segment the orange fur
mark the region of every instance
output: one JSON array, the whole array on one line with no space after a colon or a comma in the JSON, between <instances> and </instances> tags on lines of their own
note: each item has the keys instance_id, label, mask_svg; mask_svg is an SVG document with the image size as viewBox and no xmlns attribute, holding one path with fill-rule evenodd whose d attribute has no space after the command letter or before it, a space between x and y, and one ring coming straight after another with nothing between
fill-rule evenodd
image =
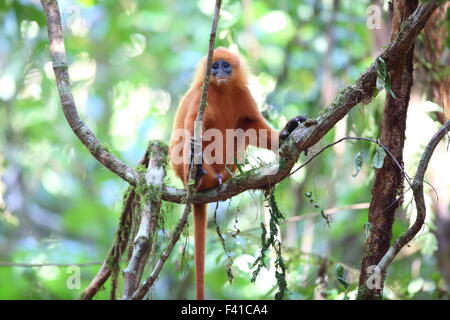
<instances>
[{"instance_id":1,"label":"orange fur","mask_svg":"<svg viewBox=\"0 0 450 320\"><path fill-rule=\"evenodd\" d=\"M203 130L215 128L223 132L223 148L217 152L222 152L223 159L226 159L227 152L232 152L235 157L252 142L245 140L245 144L242 149L226 150L225 136L225 129L240 129L244 130L253 129L266 129L268 139L267 148L275 150L278 146L278 141L272 141L270 137L278 137L278 132L270 127L259 110L255 101L248 88L248 74L246 64L239 55L235 54L224 48L217 48L213 55L213 62L223 60L231 64L232 72L226 83L218 83L212 75L208 92L208 104L204 114L203 123ZM186 129L191 136L193 136L194 122L197 116L206 64L206 58L203 58L199 65L191 87L182 99L177 110L174 123L173 132L177 129ZM197 299L204 299L204 272L205 238L207 215L207 208L205 203L200 205L194 205L195 258ZM189 172L190 139L173 135L171 139L170 155L173 167L178 177L180 177L186 186ZM210 164L202 163L206 173L198 182L197 189L202 190L212 188L219 185L218 174L222 176L223 181L228 180L231 176L229 172L235 172L237 168L235 164L214 163ZM181 156L184 163L175 163L174 159ZM203 141L202 146L203 150L209 145L210 141ZM173 147L180 143L184 146L180 150Z\"/></svg>"}]
</instances>

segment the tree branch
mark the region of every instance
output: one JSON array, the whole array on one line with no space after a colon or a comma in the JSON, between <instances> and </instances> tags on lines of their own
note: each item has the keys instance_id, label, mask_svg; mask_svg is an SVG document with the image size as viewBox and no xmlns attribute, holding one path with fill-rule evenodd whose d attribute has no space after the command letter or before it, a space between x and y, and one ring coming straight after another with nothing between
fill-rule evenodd
<instances>
[{"instance_id":1,"label":"tree branch","mask_svg":"<svg viewBox=\"0 0 450 320\"><path fill-rule=\"evenodd\" d=\"M119 226L116 233L115 238L100 269L87 288L85 289L80 297L81 300L89 300L93 298L111 275L111 268L114 261L119 261L128 244L130 233L132 216L136 198L134 187L130 186L127 192L125 193L123 202L124 204L119 222ZM147 167L149 162L150 148L151 144L150 144L146 151L143 158L140 162L140 166Z\"/></svg>"},{"instance_id":2,"label":"tree branch","mask_svg":"<svg viewBox=\"0 0 450 320\"><path fill-rule=\"evenodd\" d=\"M133 294L132 299L142 299L159 275L165 262L170 255L182 232L187 222L188 217L190 213L192 204L196 189L197 164L202 162L202 154L201 150L194 150L194 153L191 157L191 164L189 174L186 197L185 206L183 213L176 227L168 245L158 261L151 275L146 280L138 290ZM207 99L211 69L216 33L222 0L216 0L215 6L215 10L211 29L207 62L203 84L201 98L199 108L196 119L194 123L194 140L197 146L201 146L202 144L203 115L207 105Z\"/></svg>"},{"instance_id":3,"label":"tree branch","mask_svg":"<svg viewBox=\"0 0 450 320\"><path fill-rule=\"evenodd\" d=\"M252 170L244 175L238 176L213 189L196 193L193 199L193 203L205 203L225 200L250 189L266 188L283 180L290 172L302 151L314 145L340 120L354 107L361 102L365 103L370 101L376 87L376 70L374 62L354 84L344 88L326 110L316 118L317 124L299 126L282 146L280 152L281 156L280 163L268 164L258 169ZM67 70L66 56L64 48L59 10L56 1L50 0L41 0L43 6L46 13L50 43L50 51L52 58L59 91L64 113L71 127L83 143L94 156L98 160L109 169L133 185L138 181L137 173L108 152L100 143L89 129L79 118L71 92ZM418 6L418 8L406 21L402 30L380 56L386 62L387 68L408 51L434 10L438 7L439 0L431 0ZM185 204L187 191L166 186L162 196L162 200ZM273 175L263 174L269 170L278 169L277 173Z\"/></svg>"},{"instance_id":4,"label":"tree branch","mask_svg":"<svg viewBox=\"0 0 450 320\"><path fill-rule=\"evenodd\" d=\"M94 134L84 122L80 119L73 96L68 72L68 68L61 23L61 19L57 0L40 0L44 9L46 17L48 31L48 35L50 44L49 48L58 90L64 114L71 128L75 134L92 155L103 165L126 181L133 185L137 185L138 177L137 173L109 152L98 140Z\"/></svg>"},{"instance_id":5,"label":"tree branch","mask_svg":"<svg viewBox=\"0 0 450 320\"><path fill-rule=\"evenodd\" d=\"M409 178L408 174L404 171L402 167L390 150L380 142L376 140L368 138L362 137L355 137L347 136L327 145L313 155L305 162L289 174L290 176L307 165L315 158L327 149L345 140L352 140L367 141L375 144L382 148L401 172L408 183L411 186L410 178Z\"/></svg>"},{"instance_id":6,"label":"tree branch","mask_svg":"<svg viewBox=\"0 0 450 320\"><path fill-rule=\"evenodd\" d=\"M154 236L159 218L161 203L161 193L164 181L165 173L165 169L167 162L167 150L161 150L165 148L159 143L154 142L150 147L150 152L148 169L145 178L146 187L140 201L146 201L143 207L139 229L134 240L133 252L128 266L124 271L124 289L123 300L129 299L139 285L148 256L153 246Z\"/></svg>"},{"instance_id":7,"label":"tree branch","mask_svg":"<svg viewBox=\"0 0 450 320\"><path fill-rule=\"evenodd\" d=\"M381 274L376 286L371 286L371 267L378 264L381 259L389 249L395 217L395 213L403 198L404 188L404 182L402 170L392 163L388 162L376 172L371 192L372 197L368 215L368 222L370 226L370 231L364 242L360 276L358 288L357 299L372 300L382 298L385 274ZM389 148L399 164L403 165L403 149L406 136L406 122L411 90L414 81L413 74L413 63L414 45L403 55L398 57L395 64L391 65L387 70L385 81L390 83L391 89L385 100L380 135L380 141ZM391 41L401 31L403 23L417 10L419 0L395 0L392 7L392 20Z\"/></svg>"},{"instance_id":8,"label":"tree branch","mask_svg":"<svg viewBox=\"0 0 450 320\"><path fill-rule=\"evenodd\" d=\"M450 130L450 120L447 120L444 124L434 135L429 142L424 151L417 169L415 178L414 179L412 185L413 194L416 205L417 213L416 219L413 225L402 235L396 240L394 244L383 257L378 264L379 272L384 273L395 257L404 246L413 239L416 234L420 231L424 223L426 215L426 209L423 192L423 188L424 176L433 152L440 141Z\"/></svg>"},{"instance_id":9,"label":"tree branch","mask_svg":"<svg viewBox=\"0 0 450 320\"><path fill-rule=\"evenodd\" d=\"M228 199L246 190L265 188L272 186L287 177L298 159L301 152L317 143L326 133L354 107L361 102L366 103L370 101L376 87L376 68L374 62L354 84L343 89L329 107L315 119L309 119L297 128L280 148L280 157L278 162L271 163L238 176L213 189L195 193L195 184L189 184L187 191L165 186L162 195L162 200L180 203L186 203L185 211L176 228L169 244L157 264L151 275L131 298L136 299L142 298L157 278L166 260L170 254L182 231L189 215L191 203L205 203ZM107 168L135 187L138 183L139 177L138 173L126 165L104 148L89 128L79 117L74 100L72 96L58 4L56 0L41 0L46 16L50 46L50 53L62 107L65 116L71 128L83 144L96 159ZM380 56L385 61L388 68L400 57L406 54L414 43L417 36L427 20L438 5L439 0L431 0L420 5L405 23L401 31ZM111 272L108 258L111 258L118 249L119 257L126 247L129 239L116 238L107 258L97 275L83 294L82 298L92 298L109 276ZM216 30L221 1L217 0L215 14L210 39L207 65L201 102L194 132L194 137L200 137L203 111L206 104L206 97ZM193 165L190 171L190 182L194 176L198 166ZM121 223L126 220L127 215L125 210L121 219ZM268 176L267 170L275 173ZM133 203L133 196L129 200Z\"/></svg>"},{"instance_id":10,"label":"tree branch","mask_svg":"<svg viewBox=\"0 0 450 320\"><path fill-rule=\"evenodd\" d=\"M354 107L360 103L368 103L373 96L376 85L376 67L374 62L359 78L355 83L344 88L326 110L315 119L308 120L294 131L280 149L280 158L278 162L271 163L237 176L221 185L213 189L196 193L193 200L194 203L203 203L214 202L228 199L247 190L266 188L272 186L287 177L295 164L301 152L317 143L340 120ZM401 32L399 32L395 40L391 42L380 56L386 63L388 69L394 64L398 58L406 54L415 42L416 38L433 12L438 6L439 1L431 0L420 5L417 9L405 22ZM178 203L183 203L186 196L185 190L167 187L162 195L163 200ZM267 171L276 173L272 175L267 175Z\"/></svg>"}]
</instances>

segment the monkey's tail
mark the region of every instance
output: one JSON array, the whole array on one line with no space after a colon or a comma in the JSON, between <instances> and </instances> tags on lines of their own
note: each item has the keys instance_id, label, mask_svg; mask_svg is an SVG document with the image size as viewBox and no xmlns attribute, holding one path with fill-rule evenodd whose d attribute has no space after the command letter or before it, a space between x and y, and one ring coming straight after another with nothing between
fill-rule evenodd
<instances>
[{"instance_id":1,"label":"monkey's tail","mask_svg":"<svg viewBox=\"0 0 450 320\"><path fill-rule=\"evenodd\" d=\"M195 259L195 268L196 290L196 296L197 300L204 300L204 276L205 254L206 226L207 228L207 204L193 204L194 218L194 230L195 252L194 251Z\"/></svg>"}]
</instances>

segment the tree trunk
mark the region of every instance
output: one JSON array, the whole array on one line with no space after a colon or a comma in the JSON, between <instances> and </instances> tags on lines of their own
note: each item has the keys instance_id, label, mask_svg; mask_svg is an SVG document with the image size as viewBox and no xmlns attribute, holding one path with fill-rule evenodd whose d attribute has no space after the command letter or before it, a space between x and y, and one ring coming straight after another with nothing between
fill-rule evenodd
<instances>
[{"instance_id":1,"label":"tree trunk","mask_svg":"<svg viewBox=\"0 0 450 320\"><path fill-rule=\"evenodd\" d=\"M374 184L372 190L372 198L369 210L370 233L364 245L364 254L362 262L357 299L373 300L381 299L384 285L385 274L377 276L371 266L376 266L389 248L392 235L392 228L396 210L402 200L403 186L403 177L402 172L390 157L386 157L383 167L377 170ZM407 111L413 79L413 59L414 45L403 58L388 64L392 88L396 98L387 92L381 131L381 143L388 148L399 164L403 165L403 151L405 135ZM401 25L416 8L418 4L418 0L395 0L393 4L393 11L391 40L393 40L401 29Z\"/></svg>"}]
</instances>

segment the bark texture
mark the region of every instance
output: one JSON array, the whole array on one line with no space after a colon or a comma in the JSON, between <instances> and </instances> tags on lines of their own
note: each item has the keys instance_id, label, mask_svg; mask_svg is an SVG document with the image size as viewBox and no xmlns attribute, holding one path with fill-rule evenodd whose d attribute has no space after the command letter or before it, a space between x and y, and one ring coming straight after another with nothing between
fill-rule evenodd
<instances>
[{"instance_id":1,"label":"bark texture","mask_svg":"<svg viewBox=\"0 0 450 320\"><path fill-rule=\"evenodd\" d=\"M386 158L383 167L377 170L374 184L372 190L372 198L369 210L370 233L364 245L364 255L361 266L358 294L358 299L371 300L381 299L384 285L385 274L381 273L379 281L375 281L371 278L372 272L371 266L376 266L389 249L392 235L392 228L396 210L401 202L403 190L403 173L391 159ZM381 142L394 156L398 163L403 164L403 151L405 136L406 120L411 88L413 83L413 61L414 45L404 55L398 58L395 64L391 64L389 71L392 87L395 97L387 93L381 130ZM391 39L395 38L400 31L405 20L414 12L418 4L418 0L398 0L393 2L393 11Z\"/></svg>"}]
</instances>

